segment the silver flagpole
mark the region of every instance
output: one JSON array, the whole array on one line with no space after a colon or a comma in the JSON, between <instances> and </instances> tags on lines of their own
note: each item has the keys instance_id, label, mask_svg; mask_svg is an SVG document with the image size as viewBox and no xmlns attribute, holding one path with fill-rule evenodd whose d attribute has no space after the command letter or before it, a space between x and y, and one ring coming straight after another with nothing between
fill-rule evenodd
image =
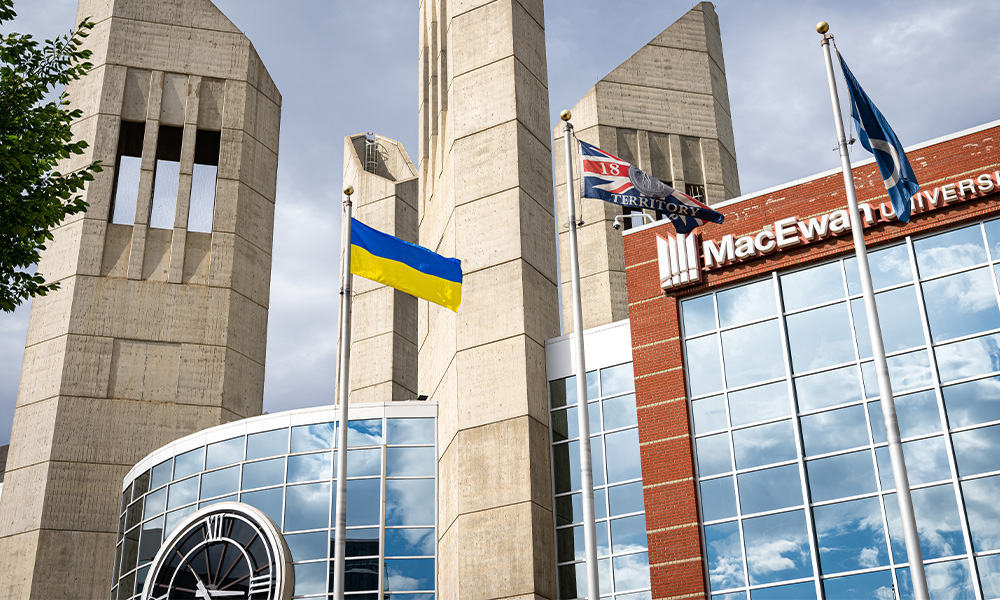
<instances>
[{"instance_id":1,"label":"silver flagpole","mask_svg":"<svg viewBox=\"0 0 1000 600\"><path fill-rule=\"evenodd\" d=\"M593 480L584 345L581 291L577 239L577 219L575 213L575 193L573 180L570 111L564 109L559 116L564 122L564 139L566 150L566 172L569 230L569 246L573 308L573 365L576 382L580 459L585 551L587 571L587 598L594 600L600 598L600 591L597 559Z\"/></svg>"},{"instance_id":2,"label":"silver flagpole","mask_svg":"<svg viewBox=\"0 0 1000 600\"><path fill-rule=\"evenodd\" d=\"M355 189L349 185L343 190L346 197L343 203L342 251L341 298L338 379L339 385L338 396L339 406L336 479L337 479L335 527L335 565L333 577L333 597L338 600L344 597L345 560L346 550L346 489L348 410L351 324L352 286L350 243L352 227L352 207L351 196Z\"/></svg>"},{"instance_id":3,"label":"silver flagpole","mask_svg":"<svg viewBox=\"0 0 1000 600\"><path fill-rule=\"evenodd\" d=\"M880 398L903 530L915 600L928 600L928 591L905 463L883 344L864 238L863 225L860 217L835 78L830 43L834 36L828 33L829 27L826 22L820 22L815 28L823 37L821 44L823 46L831 98L839 144L846 193L848 200L852 231L877 377Z\"/></svg>"}]
</instances>

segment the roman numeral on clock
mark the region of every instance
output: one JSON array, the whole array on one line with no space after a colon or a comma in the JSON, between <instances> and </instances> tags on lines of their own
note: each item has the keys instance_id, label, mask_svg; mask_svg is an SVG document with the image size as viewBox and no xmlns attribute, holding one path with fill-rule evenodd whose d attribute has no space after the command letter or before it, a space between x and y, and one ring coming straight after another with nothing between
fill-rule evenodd
<instances>
[{"instance_id":1,"label":"roman numeral on clock","mask_svg":"<svg viewBox=\"0 0 1000 600\"><path fill-rule=\"evenodd\" d=\"M223 537L223 533L225 517L224 515L212 515L207 518L205 523L206 533L206 540L215 540Z\"/></svg>"},{"instance_id":2,"label":"roman numeral on clock","mask_svg":"<svg viewBox=\"0 0 1000 600\"><path fill-rule=\"evenodd\" d=\"M249 581L249 588L248 595L251 596L258 594L266 596L270 592L271 586L271 579L270 574L264 574L260 575L252 576Z\"/></svg>"}]
</instances>

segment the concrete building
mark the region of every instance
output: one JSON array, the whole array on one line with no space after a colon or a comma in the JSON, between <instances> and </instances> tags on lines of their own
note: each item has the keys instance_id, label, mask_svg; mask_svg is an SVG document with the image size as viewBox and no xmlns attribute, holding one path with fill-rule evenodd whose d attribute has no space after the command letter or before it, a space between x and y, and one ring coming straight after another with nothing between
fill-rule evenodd
<instances>
[{"instance_id":1,"label":"concrete building","mask_svg":"<svg viewBox=\"0 0 1000 600\"><path fill-rule=\"evenodd\" d=\"M435 0L420 1L419 195L420 243L434 251L463 260L463 304L458 314L422 302L419 311L419 390L439 406L439 595L446 598L555 597L552 502L544 342L558 333L557 269L552 228L551 160L543 4L539 1L497 0L449 4Z\"/></svg>"},{"instance_id":2,"label":"concrete building","mask_svg":"<svg viewBox=\"0 0 1000 600\"><path fill-rule=\"evenodd\" d=\"M701 2L592 87L570 112L577 137L619 157L677 189L712 205L740 195L735 147L718 16L711 2ZM582 309L585 330L628 318L621 232L610 227L615 217L624 213L622 207L603 202L581 201L576 212L584 226L578 231L582 292L587 300ZM568 255L564 134L561 124L554 129L555 149L561 257ZM564 332L573 331L571 296L564 292L562 307ZM568 261L563 261L559 282L568 291L570 276ZM581 190L578 161L574 181L577 190ZM634 223L626 218L624 230Z\"/></svg>"},{"instance_id":3,"label":"concrete building","mask_svg":"<svg viewBox=\"0 0 1000 600\"><path fill-rule=\"evenodd\" d=\"M255 415L261 411L281 97L248 39L209 0L147 1L80 0L78 20L89 16L96 24L87 41L95 68L68 88L69 97L84 115L73 125L78 137L89 142L87 152L62 167L69 170L99 159L106 169L85 190L89 211L62 222L39 267L49 281L61 282L61 289L33 302L0 509L0 596L7 598L102 598L108 594L108 573L113 569L119 483L135 463L154 448L205 427Z\"/></svg>"}]
</instances>

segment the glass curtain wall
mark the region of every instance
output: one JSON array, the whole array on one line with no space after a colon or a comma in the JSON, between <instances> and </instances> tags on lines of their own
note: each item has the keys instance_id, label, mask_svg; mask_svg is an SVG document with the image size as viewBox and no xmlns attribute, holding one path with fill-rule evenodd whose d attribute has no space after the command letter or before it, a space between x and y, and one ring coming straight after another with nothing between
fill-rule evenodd
<instances>
[{"instance_id":1,"label":"glass curtain wall","mask_svg":"<svg viewBox=\"0 0 1000 600\"><path fill-rule=\"evenodd\" d=\"M334 410L324 413L330 420L289 426L287 414L272 415L276 428L219 439L170 457L139 474L123 491L112 600L138 598L151 562L162 543L185 517L206 506L223 501L239 501L260 509L280 528L294 561L294 598L327 598L332 586L337 437ZM435 593L436 452L435 418L381 416L349 421L348 443L346 599L355 600L395 599L400 600L433 600ZM212 433L241 429L225 425Z\"/></svg>"},{"instance_id":2,"label":"glass curtain wall","mask_svg":"<svg viewBox=\"0 0 1000 600\"><path fill-rule=\"evenodd\" d=\"M588 398L595 495L596 537L602 598L615 598L619 600L647 600L651 598L646 531L632 362L587 372ZM575 376L550 381L550 396L559 598L563 600L587 597L579 456L578 407Z\"/></svg>"},{"instance_id":3,"label":"glass curtain wall","mask_svg":"<svg viewBox=\"0 0 1000 600\"><path fill-rule=\"evenodd\" d=\"M851 256L681 302L688 391L693 422L708 577L714 600L762 600L817 597L840 599L913 597L856 262ZM996 283L1000 269L1000 221L988 221L870 251L872 273L931 598L987 600L1000 597L1000 316Z\"/></svg>"}]
</instances>

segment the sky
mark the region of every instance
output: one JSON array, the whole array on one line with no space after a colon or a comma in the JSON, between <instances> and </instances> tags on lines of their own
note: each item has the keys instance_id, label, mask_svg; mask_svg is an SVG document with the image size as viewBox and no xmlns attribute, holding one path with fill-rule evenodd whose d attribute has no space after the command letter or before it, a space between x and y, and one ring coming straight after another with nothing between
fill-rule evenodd
<instances>
[{"instance_id":1,"label":"sky","mask_svg":"<svg viewBox=\"0 0 1000 600\"><path fill-rule=\"evenodd\" d=\"M344 136L370 131L401 141L412 158L417 155L418 0L288 0L279 4L262 0L215 0L216 4L250 38L283 96L264 398L265 412L333 403L335 390L339 232ZM996 0L967 0L950 4L939 0L720 0L715 3L721 26L741 188L746 194L840 166L817 21L827 20L847 63L906 146L1000 119L1000 8ZM689 0L546 0L545 6L551 125L557 124L560 109L571 108L594 84L696 4ZM0 446L9 440L30 306L27 302L12 313L0 313ZM16 20L0 25L0 34L16 30L46 39L66 32L75 24L75 0L15 0ZM867 157L861 149L853 151L857 161Z\"/></svg>"}]
</instances>

